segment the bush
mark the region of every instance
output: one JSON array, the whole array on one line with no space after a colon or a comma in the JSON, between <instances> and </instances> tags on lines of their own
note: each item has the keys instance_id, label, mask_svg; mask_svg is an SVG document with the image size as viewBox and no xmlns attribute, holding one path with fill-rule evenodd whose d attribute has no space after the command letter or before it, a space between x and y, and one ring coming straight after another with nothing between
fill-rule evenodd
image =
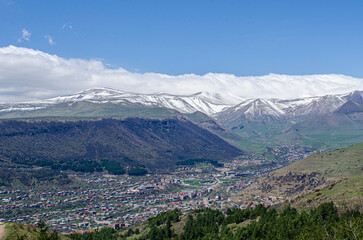
<instances>
[{"instance_id":1,"label":"bush","mask_svg":"<svg viewBox=\"0 0 363 240\"><path fill-rule=\"evenodd\" d=\"M135 167L135 168L128 170L128 175L133 176L142 176L147 174L149 172L145 169L140 167Z\"/></svg>"}]
</instances>

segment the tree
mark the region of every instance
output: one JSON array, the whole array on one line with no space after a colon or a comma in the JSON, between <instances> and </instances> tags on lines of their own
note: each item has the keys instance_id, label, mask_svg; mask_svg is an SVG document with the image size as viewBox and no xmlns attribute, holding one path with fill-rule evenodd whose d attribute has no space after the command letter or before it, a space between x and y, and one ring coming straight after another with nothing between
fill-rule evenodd
<instances>
[{"instance_id":1,"label":"tree","mask_svg":"<svg viewBox=\"0 0 363 240\"><path fill-rule=\"evenodd\" d=\"M40 233L37 239L38 240L56 240L60 239L60 238L59 234L55 231L51 232L47 231L50 229L42 219L37 225L37 226L40 230Z\"/></svg>"}]
</instances>

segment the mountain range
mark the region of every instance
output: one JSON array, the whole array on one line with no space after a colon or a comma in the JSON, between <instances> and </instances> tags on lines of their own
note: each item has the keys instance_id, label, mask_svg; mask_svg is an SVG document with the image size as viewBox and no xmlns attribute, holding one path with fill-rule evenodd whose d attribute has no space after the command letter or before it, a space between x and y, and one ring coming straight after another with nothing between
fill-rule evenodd
<instances>
[{"instance_id":1,"label":"mountain range","mask_svg":"<svg viewBox=\"0 0 363 240\"><path fill-rule=\"evenodd\" d=\"M314 148L328 146L333 148L350 145L362 141L362 115L363 91L356 91L344 94L329 95L294 99L266 99L262 98L248 99L242 99L229 94L220 94L205 92L201 92L189 95L174 95L165 93L143 94L127 92L106 88L99 87L90 89L67 96L61 96L40 101L21 103L6 103L0 104L0 119L46 117L71 117L75 118L90 117L121 117L162 118L175 116L179 114L193 114L199 112L207 116L203 117L216 126L224 126L223 134L228 133L228 142L232 138L232 144L244 148L254 145L258 146L252 150L263 149L267 146L297 144L310 146ZM203 125L211 130L210 125L204 120L195 123Z\"/></svg>"},{"instance_id":2,"label":"mountain range","mask_svg":"<svg viewBox=\"0 0 363 240\"><path fill-rule=\"evenodd\" d=\"M11 113L15 113L19 111L33 111L47 108L59 104L65 103L70 104L74 104L78 102L100 103L111 103L126 106L162 107L163 108L173 109L183 113L191 113L199 111L209 115L211 115L221 111L229 107L233 106L233 103L240 99L236 97L225 97L219 94L213 94L206 92L201 92L190 95L173 95L165 93L145 94L134 93L99 87L101 88L93 88L71 95L57 97L40 101L24 103L10 104L0 104L0 114L4 116L11 116Z\"/></svg>"},{"instance_id":3,"label":"mountain range","mask_svg":"<svg viewBox=\"0 0 363 240\"><path fill-rule=\"evenodd\" d=\"M230 131L200 111L212 113L228 106L222 97L217 95L213 96L204 93L200 93L188 96L175 96L167 94L144 95L103 88L95 88L72 95L54 98L37 102L10 104L1 104L0 109L1 120L0 124L0 160L6 163L36 166L46 166L58 169L85 169L92 171L105 159L119 163L124 167L145 167L159 170L174 167L177 161L193 159L227 160L243 154L243 151L232 145L217 135Z\"/></svg>"},{"instance_id":4,"label":"mountain range","mask_svg":"<svg viewBox=\"0 0 363 240\"><path fill-rule=\"evenodd\" d=\"M16 116L15 112L24 111L29 112L47 108L59 104L66 103L69 105L79 102L102 103L110 103L119 104L125 106L133 106L156 107L173 109L182 113L193 113L198 111L214 117L220 120L227 125L231 125L240 119L244 119L262 121L276 121L288 120L315 115L323 115L335 111L344 104L348 102L357 102L359 103L363 101L363 91L356 91L345 94L339 94L286 100L282 99L266 99L262 98L250 99L243 99L227 94L225 96L217 93L201 92L189 95L174 95L166 93L144 94L127 92L106 88L99 87L90 89L67 96L61 96L44 100L22 103L4 103L0 104L0 113L3 118L11 117L11 112Z\"/></svg>"},{"instance_id":5,"label":"mountain range","mask_svg":"<svg viewBox=\"0 0 363 240\"><path fill-rule=\"evenodd\" d=\"M264 122L271 122L292 121L306 118L312 116L319 116L333 112L337 110L345 104L349 104L352 102L359 103L359 104L363 102L363 91L356 91L346 94L329 95L317 97L312 97L288 100L276 99L249 99L215 114L215 117L224 123L229 126L238 126L239 121L246 120Z\"/></svg>"}]
</instances>

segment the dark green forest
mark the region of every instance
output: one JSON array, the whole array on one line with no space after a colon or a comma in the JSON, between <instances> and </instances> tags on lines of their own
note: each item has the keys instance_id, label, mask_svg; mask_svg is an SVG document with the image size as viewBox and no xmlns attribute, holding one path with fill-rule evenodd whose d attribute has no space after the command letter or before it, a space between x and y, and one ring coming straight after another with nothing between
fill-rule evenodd
<instances>
[{"instance_id":1,"label":"dark green forest","mask_svg":"<svg viewBox=\"0 0 363 240\"><path fill-rule=\"evenodd\" d=\"M128 170L128 175L133 176L142 176L147 174L148 172L145 168L141 167L135 167L133 168Z\"/></svg>"},{"instance_id":2,"label":"dark green forest","mask_svg":"<svg viewBox=\"0 0 363 240\"><path fill-rule=\"evenodd\" d=\"M54 170L71 170L77 172L87 172L89 173L106 171L111 174L117 175L121 175L126 173L125 169L121 166L120 162L112 161L105 159L99 160L101 161L96 160L84 159L73 159L73 161L67 160L56 160L34 159L28 160L13 158L12 163L30 166L34 166L49 167Z\"/></svg>"},{"instance_id":3,"label":"dark green forest","mask_svg":"<svg viewBox=\"0 0 363 240\"><path fill-rule=\"evenodd\" d=\"M225 165L222 163L220 163L217 161L209 159L197 158L193 158L195 159L190 159L176 162L176 165L179 166L191 166L195 165L199 163L208 163L216 167L222 167Z\"/></svg>"}]
</instances>

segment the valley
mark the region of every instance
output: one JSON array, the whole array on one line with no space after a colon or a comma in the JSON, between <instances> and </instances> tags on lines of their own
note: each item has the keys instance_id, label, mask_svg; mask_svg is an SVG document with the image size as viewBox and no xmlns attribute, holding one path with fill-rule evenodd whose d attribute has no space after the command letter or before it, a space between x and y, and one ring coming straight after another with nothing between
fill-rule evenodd
<instances>
[{"instance_id":1,"label":"valley","mask_svg":"<svg viewBox=\"0 0 363 240\"><path fill-rule=\"evenodd\" d=\"M123 175L118 176L114 175L95 173L86 174L70 172L66 173L68 178L73 181L73 184L49 187L38 185L33 187L0 191L0 221L33 224L42 220L47 222L53 230L63 233L71 233L77 231L84 231L97 228L118 226L123 227L139 224L160 213L178 208L184 212L188 212L194 209L209 207L217 209L225 209L238 205L229 201L229 197L250 185L258 175L274 170L278 167L262 167L257 170L246 170L242 174L235 167L244 167L239 160L220 169L212 165L202 163L195 166L181 166L175 172L168 174L153 174L139 177ZM248 206L257 206L258 202L251 202Z\"/></svg>"},{"instance_id":2,"label":"valley","mask_svg":"<svg viewBox=\"0 0 363 240\"><path fill-rule=\"evenodd\" d=\"M346 94L290 100L266 99L250 99L236 105L230 98L208 93L179 96L167 94L146 95L101 88L95 88L71 95L31 103L1 104L0 113L0 221L33 225L44 221L51 229L63 234L90 232L106 227L128 231L136 226L144 226L147 221L166 212L180 211L185 216L195 211L211 209L224 213L229 209L250 209L260 206L281 209L289 205L304 210L331 201L339 206L340 211L355 209L361 211L362 183L362 143L346 148L340 148L363 141L361 132L363 128L362 113L363 93L358 91Z\"/></svg>"},{"instance_id":3,"label":"valley","mask_svg":"<svg viewBox=\"0 0 363 240\"><path fill-rule=\"evenodd\" d=\"M0 0L0 128L0 240L331 240L363 240L363 13L363 1L214 1L129 1L50 1Z\"/></svg>"},{"instance_id":4,"label":"valley","mask_svg":"<svg viewBox=\"0 0 363 240\"><path fill-rule=\"evenodd\" d=\"M219 213L226 218L235 212L242 211L274 211L290 211L294 214L300 214L295 210L291 210L290 206L303 210L313 209L307 214L317 214L328 202L333 201L338 208L329 211L345 212L353 209L361 211L362 179L363 143L354 146L331 152L315 153L284 167L287 163L275 165L268 160L241 158L225 163L223 167L212 163L199 161L192 165L180 165L173 172L160 174L155 173L142 176L114 175L103 173L78 173L70 171L64 172L73 184L43 186L39 184L32 187L7 190L3 187L0 193L0 220L17 229L11 236L31 232L36 236L40 234L36 228L25 230L34 224L43 221L53 230L65 234L70 233L101 234L105 231L109 231L107 236L118 236L124 239L133 236L148 238L158 229L164 228L165 224L153 226L150 222L163 216L178 211L177 222L171 222L171 235L189 234L187 224L190 214L195 221L209 212ZM236 217L227 221L229 231L235 234L242 230L238 227L253 228L254 215ZM355 213L353 227L359 232L361 228L357 228L361 214ZM339 234L348 234L352 231L339 230ZM266 233L272 234L272 229ZM78 237L72 235L71 239ZM221 232L215 236L225 233Z\"/></svg>"},{"instance_id":5,"label":"valley","mask_svg":"<svg viewBox=\"0 0 363 240\"><path fill-rule=\"evenodd\" d=\"M299 152L282 155L278 149L272 149L278 158L272 161L267 158L263 159L258 159L251 156L239 157L232 161L222 162L223 166L213 165L208 162L197 162L193 165L178 165L173 172L165 173L153 172L144 176L114 175L104 173L85 173L66 170L58 173L68 181L58 185L54 182L42 183L41 179L35 183L27 186L21 185L14 185L10 188L5 186L0 187L0 221L29 224L33 224L43 220L54 230L63 233L81 232L104 227L121 228L133 227L143 223L153 216L177 208L186 214L195 209L211 208L223 211L229 208L240 208L255 207L259 205L270 206L283 202L287 199L285 195L270 194L266 196L256 192L251 195L241 198L241 193L251 193L251 189L264 178L267 174L282 170L288 164L304 157ZM307 187L312 191L321 186L309 183ZM35 171L48 169L43 167Z\"/></svg>"}]
</instances>

